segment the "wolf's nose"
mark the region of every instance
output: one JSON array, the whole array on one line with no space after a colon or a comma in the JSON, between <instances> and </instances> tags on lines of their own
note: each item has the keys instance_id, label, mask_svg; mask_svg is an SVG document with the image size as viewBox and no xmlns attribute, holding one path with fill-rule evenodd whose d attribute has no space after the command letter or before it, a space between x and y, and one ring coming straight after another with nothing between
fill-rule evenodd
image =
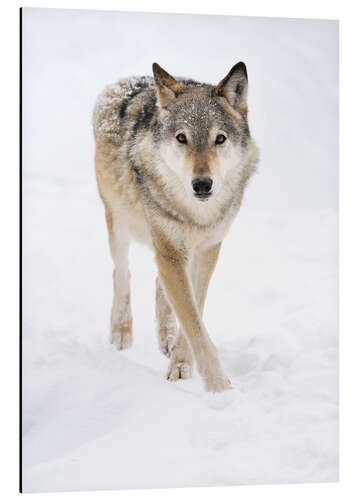
<instances>
[{"instance_id":1,"label":"wolf's nose","mask_svg":"<svg viewBox=\"0 0 357 500\"><path fill-rule=\"evenodd\" d=\"M196 177L192 182L192 184L193 190L196 196L207 196L211 194L211 190L213 182L211 178L209 177Z\"/></svg>"}]
</instances>

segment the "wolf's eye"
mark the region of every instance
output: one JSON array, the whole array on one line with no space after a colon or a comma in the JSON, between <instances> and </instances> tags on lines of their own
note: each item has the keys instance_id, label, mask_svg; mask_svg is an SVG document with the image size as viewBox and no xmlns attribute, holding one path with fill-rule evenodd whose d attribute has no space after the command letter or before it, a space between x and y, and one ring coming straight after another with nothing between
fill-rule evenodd
<instances>
[{"instance_id":1,"label":"wolf's eye","mask_svg":"<svg viewBox=\"0 0 357 500\"><path fill-rule=\"evenodd\" d=\"M187 139L185 135L186 134L180 133L176 136L177 141L183 144L186 144L187 143Z\"/></svg>"},{"instance_id":2,"label":"wolf's eye","mask_svg":"<svg viewBox=\"0 0 357 500\"><path fill-rule=\"evenodd\" d=\"M217 135L215 143L218 144L223 144L226 140L226 136L222 135L224 134L220 134L218 135Z\"/></svg>"}]
</instances>

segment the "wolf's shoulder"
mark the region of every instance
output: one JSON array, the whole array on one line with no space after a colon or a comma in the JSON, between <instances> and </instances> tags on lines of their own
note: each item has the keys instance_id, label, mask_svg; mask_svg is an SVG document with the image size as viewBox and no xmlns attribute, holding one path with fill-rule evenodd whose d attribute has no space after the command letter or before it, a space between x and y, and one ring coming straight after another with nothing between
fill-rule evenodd
<instances>
[{"instance_id":1,"label":"wolf's shoulder","mask_svg":"<svg viewBox=\"0 0 357 500\"><path fill-rule=\"evenodd\" d=\"M114 83L107 85L98 96L94 107L93 118L93 126L95 134L101 132L105 134L109 132L113 129L114 121L117 126L118 114L123 115L131 100L135 98L139 94L150 89L153 89L155 85L154 78L150 76L131 76L133 77L123 78Z\"/></svg>"},{"instance_id":2,"label":"wolf's shoulder","mask_svg":"<svg viewBox=\"0 0 357 500\"><path fill-rule=\"evenodd\" d=\"M96 102L95 107L95 112L104 112L115 104L120 104L120 102L133 97L142 91L154 87L154 79L150 76L139 76L141 77L131 76L133 77L123 78L116 82L105 86L103 90L99 95Z\"/></svg>"}]
</instances>

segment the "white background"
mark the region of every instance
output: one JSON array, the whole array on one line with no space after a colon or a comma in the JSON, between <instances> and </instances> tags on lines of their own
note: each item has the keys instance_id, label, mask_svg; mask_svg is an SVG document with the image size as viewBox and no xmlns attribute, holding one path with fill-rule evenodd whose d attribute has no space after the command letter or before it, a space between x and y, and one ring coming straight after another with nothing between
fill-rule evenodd
<instances>
[{"instance_id":1,"label":"white background","mask_svg":"<svg viewBox=\"0 0 357 500\"><path fill-rule=\"evenodd\" d=\"M274 12L271 5L269 5L269 12L263 10L259 10L255 13L253 10L247 11L240 10L239 12L235 11L227 11L224 13L231 14L276 15L299 16L308 17L312 16L323 17L331 17L325 6L323 10L315 12L311 11L311 6L308 7L302 12L294 10L288 11L279 10ZM346 163L346 172L348 175L348 182L346 187L349 186L353 189L353 173L351 170L350 165L353 165L353 160L351 156ZM286 488L264 488L264 494L261 487L256 490L261 492L260 494L267 495L267 492L274 491L274 496L278 498L279 490L285 492ZM9 377L9 373L13 373L16 379L16 373L11 366L7 364L2 366L6 366L7 374L4 380L8 381ZM324 489L324 494L328 497L328 492L341 487L339 486L328 485L323 487ZM342 333L345 331L353 332L353 323L351 318L347 318L350 323L348 323L348 329L345 328L342 323ZM10 317L6 329L9 333L10 329L14 335L16 329L15 325L11 328L10 325L13 324L13 318ZM8 284L7 295L9 294L9 290L11 286L15 288L14 295L16 295L16 285L14 285L13 275L11 275L11 279ZM307 487L301 486L295 490L301 492L301 488L305 488L304 492L309 491L316 491L316 487ZM14 206L13 202L11 197L7 202L6 209L3 213L11 211L9 209L10 206ZM341 267L343 268L344 265L351 265L343 259L347 258L346 253L342 253ZM249 495L254 494L250 489L244 488L244 494L249 497ZM331 13L333 17L341 17L341 15L338 11ZM13 155L7 156L7 161L12 165L11 159ZM8 267L9 258L8 256L7 259L2 259ZM10 447L10 451L13 444L15 438L11 438ZM349 271L348 275L351 276L353 266L349 267ZM345 203L344 199L341 199L342 211ZM12 123L7 120L6 123L6 131L9 127L9 123ZM343 231L345 223L343 219L341 226L342 231ZM131 492L126 494L134 494L140 495L140 492ZM203 12L202 8L197 7L196 11ZM15 304L15 309L11 311L13 316L15 315L16 307ZM344 320L344 310L342 307L342 320ZM224 490L225 494L229 495L230 493L228 490ZM89 2L86 2L85 7L90 7ZM165 8L158 8L158 10L167 10L166 5ZM9 357L7 348L5 351L6 356ZM208 490L207 495L215 493ZM156 497L159 494L165 494L162 492L160 493L155 493ZM13 407L12 421L14 417L14 409ZM231 494L235 494L236 490L232 490ZM16 149L15 145L13 145L13 151L17 150ZM7 101L9 94L5 94ZM347 473L348 469L345 467L345 474ZM186 8L185 11L189 13L189 9ZM8 34L9 40L11 36L11 34L12 33ZM176 493L174 492L169 492L170 495ZM99 8L103 8L103 4L101 4ZM353 228L353 224L350 224L351 229ZM2 45L7 47L7 43ZM16 208L14 207L14 211L16 214ZM345 479L347 482L347 476L345 475ZM348 439L350 442L350 433ZM9 463L9 459L7 459L7 464ZM117 8L120 6L116 5L115 7ZM349 242L349 246L351 246L351 242ZM13 253L13 249L9 254ZM342 475L344 469L342 467ZM75 5L71 4L72 8ZM6 301L3 299L3 304ZM65 6L62 3L61 6ZM301 3L299 8L301 9ZM286 5L284 9L287 9ZM348 194L348 188L347 190L347 196ZM16 350L16 344L14 348ZM114 6L109 6L112 8ZM292 494L289 492L290 496ZM348 224L348 221L345 222ZM337 493L335 490L335 494ZM342 367L343 369L343 362ZM343 467L343 460L342 465ZM16 47L16 41L15 44ZM343 58L342 61L343 64ZM343 181L343 175L342 178ZM15 300L16 303L16 297ZM346 360L347 363L347 357ZM14 459L15 462L15 456ZM343 480L343 474L342 477Z\"/></svg>"}]
</instances>

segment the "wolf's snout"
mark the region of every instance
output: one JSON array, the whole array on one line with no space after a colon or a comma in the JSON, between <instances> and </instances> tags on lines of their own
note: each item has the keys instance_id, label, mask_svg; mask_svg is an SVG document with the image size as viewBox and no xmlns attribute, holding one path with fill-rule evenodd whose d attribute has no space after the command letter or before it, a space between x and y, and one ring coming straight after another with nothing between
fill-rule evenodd
<instances>
[{"instance_id":1,"label":"wolf's snout","mask_svg":"<svg viewBox=\"0 0 357 500\"><path fill-rule=\"evenodd\" d=\"M210 195L211 193L212 186L213 182L211 178L209 177L196 177L192 182L192 186L195 196L200 197L206 197Z\"/></svg>"}]
</instances>

